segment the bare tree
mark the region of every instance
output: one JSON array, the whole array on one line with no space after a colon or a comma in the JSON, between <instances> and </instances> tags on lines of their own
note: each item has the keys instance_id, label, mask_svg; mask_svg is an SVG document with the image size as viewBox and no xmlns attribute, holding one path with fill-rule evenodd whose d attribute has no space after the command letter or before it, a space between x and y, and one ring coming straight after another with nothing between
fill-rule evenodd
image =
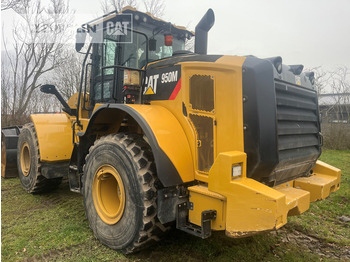
<instances>
[{"instance_id":1,"label":"bare tree","mask_svg":"<svg viewBox=\"0 0 350 262\"><path fill-rule=\"evenodd\" d=\"M67 100L75 93L79 91L80 83L80 79L83 61L83 57L77 55L76 51L67 50L65 56L68 57L67 62L68 66L61 66L56 68L53 73L51 81L55 84L63 96Z\"/></svg>"},{"instance_id":2,"label":"bare tree","mask_svg":"<svg viewBox=\"0 0 350 262\"><path fill-rule=\"evenodd\" d=\"M156 17L162 17L164 14L165 9L165 5L164 0L143 0L144 5L146 10L146 12L148 12L151 14Z\"/></svg>"},{"instance_id":3,"label":"bare tree","mask_svg":"<svg viewBox=\"0 0 350 262\"><path fill-rule=\"evenodd\" d=\"M349 69L345 66L341 66L343 67L338 67L335 71L331 72L332 78L330 86L331 86L332 92L334 94L334 98L335 102L333 107L333 111L335 112L338 121L348 122L350 114L349 110L350 102L350 83L349 79L350 73Z\"/></svg>"},{"instance_id":4,"label":"bare tree","mask_svg":"<svg viewBox=\"0 0 350 262\"><path fill-rule=\"evenodd\" d=\"M345 66L341 66L333 70L326 72L319 68L316 71L316 86L319 91L320 112L322 117L322 132L324 136L324 143L326 147L333 149L350 149L350 70Z\"/></svg>"},{"instance_id":5,"label":"bare tree","mask_svg":"<svg viewBox=\"0 0 350 262\"><path fill-rule=\"evenodd\" d=\"M120 12L123 8L127 6L131 6L135 8L137 7L136 0L105 0L101 1L101 8L104 14L114 11Z\"/></svg>"},{"instance_id":6,"label":"bare tree","mask_svg":"<svg viewBox=\"0 0 350 262\"><path fill-rule=\"evenodd\" d=\"M1 121L1 125L4 126L8 122L9 112L9 106L8 108L9 100L9 96L11 96L11 90L9 89L10 85L9 72L8 74L6 65L2 59L1 64L1 115L2 113Z\"/></svg>"},{"instance_id":7,"label":"bare tree","mask_svg":"<svg viewBox=\"0 0 350 262\"><path fill-rule=\"evenodd\" d=\"M185 42L185 50L187 50L193 52L194 52L195 41L195 37L191 37L190 39L186 39Z\"/></svg>"},{"instance_id":8,"label":"bare tree","mask_svg":"<svg viewBox=\"0 0 350 262\"><path fill-rule=\"evenodd\" d=\"M124 7L129 6L136 8L137 8L137 4L136 0L102 0L101 3L101 8L104 14L115 10L119 13ZM165 5L164 0L144 0L141 2L143 2L146 12L148 12L154 16L157 17L162 17L164 14L165 9Z\"/></svg>"},{"instance_id":9,"label":"bare tree","mask_svg":"<svg viewBox=\"0 0 350 262\"><path fill-rule=\"evenodd\" d=\"M6 63L5 67L8 69L5 71L6 83L6 102L8 115L8 120L7 125L18 124L18 120L30 112L29 108L33 108L33 95L35 91L42 83L41 81L43 76L57 67L65 64L66 59L63 55L64 45L68 37L66 32L71 23L72 15L69 10L68 4L63 0L51 0L47 6L43 6L40 0L27 0L21 2L12 9L22 18L14 27L12 38L14 43L11 51L4 37L5 56L2 56L2 62ZM2 99L2 107L5 103L5 100Z\"/></svg>"},{"instance_id":10,"label":"bare tree","mask_svg":"<svg viewBox=\"0 0 350 262\"><path fill-rule=\"evenodd\" d=\"M21 1L23 0L2 0L1 3L1 11L3 11L9 9L13 9L19 6Z\"/></svg>"},{"instance_id":11,"label":"bare tree","mask_svg":"<svg viewBox=\"0 0 350 262\"><path fill-rule=\"evenodd\" d=\"M314 72L315 80L315 90L317 91L318 95L318 96L322 94L327 93L327 89L326 91L329 82L330 76L328 72L324 71L324 69L320 66L317 67L304 69L304 72Z\"/></svg>"}]
</instances>

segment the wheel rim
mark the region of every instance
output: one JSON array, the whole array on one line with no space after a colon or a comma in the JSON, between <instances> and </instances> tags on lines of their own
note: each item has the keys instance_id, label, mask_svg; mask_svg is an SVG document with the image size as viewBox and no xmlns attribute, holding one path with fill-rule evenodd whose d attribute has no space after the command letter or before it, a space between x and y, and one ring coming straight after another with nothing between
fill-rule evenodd
<instances>
[{"instance_id":1,"label":"wheel rim","mask_svg":"<svg viewBox=\"0 0 350 262\"><path fill-rule=\"evenodd\" d=\"M121 218L123 214L125 206L125 192L123 182L117 170L113 167L109 165L102 165L96 172L94 176L93 185L93 197L94 205L99 216L102 220L104 222L111 225L116 224Z\"/></svg>"},{"instance_id":2,"label":"wheel rim","mask_svg":"<svg viewBox=\"0 0 350 262\"><path fill-rule=\"evenodd\" d=\"M22 144L21 151L21 158L20 156L21 162L21 169L24 176L28 176L30 171L31 163L31 156L29 146L27 142L25 142Z\"/></svg>"}]
</instances>

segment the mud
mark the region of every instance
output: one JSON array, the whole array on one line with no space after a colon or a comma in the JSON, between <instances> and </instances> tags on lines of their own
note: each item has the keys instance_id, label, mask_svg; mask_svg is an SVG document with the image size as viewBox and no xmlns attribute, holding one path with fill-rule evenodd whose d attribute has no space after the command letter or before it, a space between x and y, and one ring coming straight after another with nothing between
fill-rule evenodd
<instances>
[{"instance_id":1,"label":"mud","mask_svg":"<svg viewBox=\"0 0 350 262\"><path fill-rule=\"evenodd\" d=\"M328 243L323 240L318 238L314 236L308 235L303 232L295 230L296 229L291 230L291 229L282 228L276 232L271 232L272 234L276 234L281 237L281 243L291 243L309 251L311 253L320 255L320 260L322 260L322 257L326 258L335 259L343 261L350 261L350 246L341 247L333 243Z\"/></svg>"}]
</instances>

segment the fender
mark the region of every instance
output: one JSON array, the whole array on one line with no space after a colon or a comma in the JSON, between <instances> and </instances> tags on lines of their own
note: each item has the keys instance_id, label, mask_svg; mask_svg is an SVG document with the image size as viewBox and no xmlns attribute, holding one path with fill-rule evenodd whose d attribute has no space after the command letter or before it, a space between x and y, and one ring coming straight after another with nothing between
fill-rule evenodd
<instances>
[{"instance_id":1,"label":"fender","mask_svg":"<svg viewBox=\"0 0 350 262\"><path fill-rule=\"evenodd\" d=\"M72 136L73 138L72 127L71 128L72 123L65 113L53 113L51 114L32 114L31 119L34 125L36 132L39 145L40 155L40 160L43 162L69 161L72 153L73 147Z\"/></svg>"},{"instance_id":2,"label":"fender","mask_svg":"<svg viewBox=\"0 0 350 262\"><path fill-rule=\"evenodd\" d=\"M163 107L155 105L117 104L103 104L95 110L84 133L77 134L82 138L89 136L93 131L95 123L99 123L101 119L106 119L106 124L111 124L111 119L116 122L121 122L122 119L115 118L112 116L121 116L130 115L142 129L148 141L153 152L157 171L157 176L165 187L178 185L194 180L194 173L193 160L188 141L186 136L179 122L172 113ZM109 117L107 121L107 113Z\"/></svg>"}]
</instances>

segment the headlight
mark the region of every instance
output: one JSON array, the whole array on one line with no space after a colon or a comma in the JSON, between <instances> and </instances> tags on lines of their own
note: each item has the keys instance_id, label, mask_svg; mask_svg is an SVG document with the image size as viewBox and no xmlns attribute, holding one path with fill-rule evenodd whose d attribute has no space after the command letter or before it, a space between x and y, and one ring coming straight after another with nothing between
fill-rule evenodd
<instances>
[{"instance_id":1,"label":"headlight","mask_svg":"<svg viewBox=\"0 0 350 262\"><path fill-rule=\"evenodd\" d=\"M124 86L141 86L140 79L140 72L135 70L126 70L125 68L124 73Z\"/></svg>"},{"instance_id":2,"label":"headlight","mask_svg":"<svg viewBox=\"0 0 350 262\"><path fill-rule=\"evenodd\" d=\"M241 177L242 173L242 165L240 162L240 164L232 166L232 175L231 179L233 180L238 178Z\"/></svg>"}]
</instances>

